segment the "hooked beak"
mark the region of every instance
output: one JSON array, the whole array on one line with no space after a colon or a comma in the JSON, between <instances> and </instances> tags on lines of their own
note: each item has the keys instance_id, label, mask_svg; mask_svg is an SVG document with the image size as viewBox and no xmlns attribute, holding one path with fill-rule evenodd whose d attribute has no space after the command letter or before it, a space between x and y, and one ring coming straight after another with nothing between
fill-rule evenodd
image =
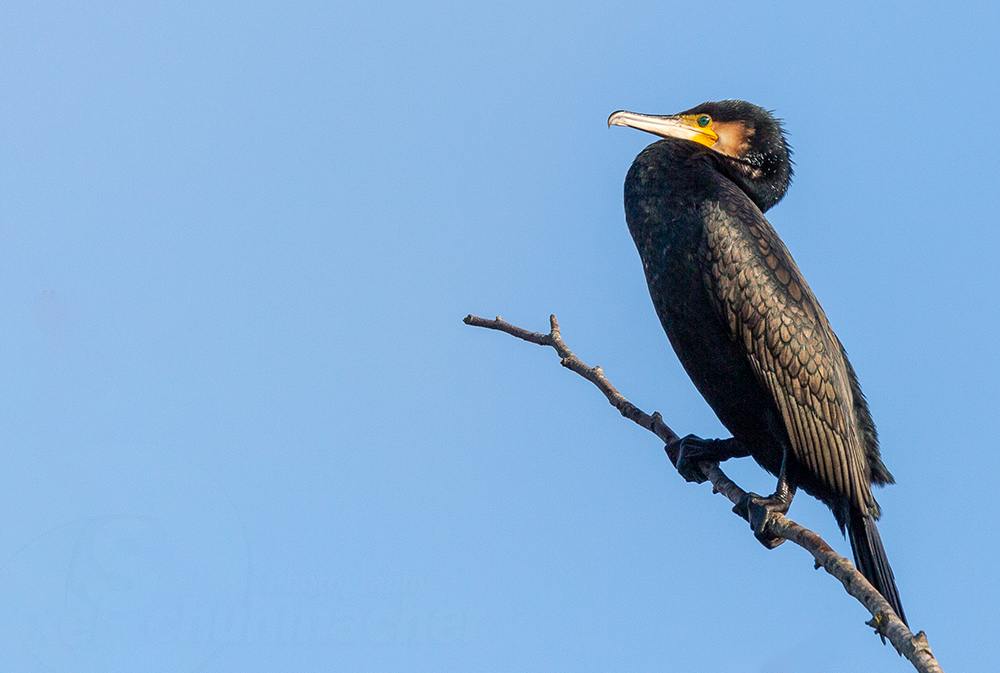
<instances>
[{"instance_id":1,"label":"hooked beak","mask_svg":"<svg viewBox=\"0 0 1000 673\"><path fill-rule=\"evenodd\" d=\"M710 127L699 127L696 115L678 115L662 116L646 115L625 111L617 111L610 115L608 122L608 126L614 125L633 128L651 133L664 138L677 138L695 141L709 148L719 140L718 134Z\"/></svg>"}]
</instances>

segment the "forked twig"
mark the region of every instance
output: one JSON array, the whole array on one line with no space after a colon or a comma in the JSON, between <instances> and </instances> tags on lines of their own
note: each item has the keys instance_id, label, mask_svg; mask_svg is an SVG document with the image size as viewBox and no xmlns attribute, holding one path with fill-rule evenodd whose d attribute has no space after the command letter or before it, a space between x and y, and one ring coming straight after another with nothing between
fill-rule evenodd
<instances>
[{"instance_id":1,"label":"forked twig","mask_svg":"<svg viewBox=\"0 0 1000 673\"><path fill-rule=\"evenodd\" d=\"M889 604L848 559L840 556L818 535L780 514L771 513L767 521L767 529L773 535L791 541L812 554L816 568L822 568L842 582L847 592L858 600L874 617L867 623L886 639L922 673L943 673L933 655L924 632L913 634L894 612ZM550 316L550 330L548 334L532 332L506 322L502 318L486 319L469 314L464 320L465 324L504 332L525 341L554 348L560 357L562 365L593 383L622 415L653 433L667 446L678 439L678 435L666 425L658 412L647 414L627 400L608 380L599 366L591 367L582 362L566 345L561 336L557 319L554 315ZM716 462L705 462L700 465L703 472L713 484L713 492L725 495L735 506L746 493L727 477ZM676 456L670 456L672 461L676 462Z\"/></svg>"}]
</instances>

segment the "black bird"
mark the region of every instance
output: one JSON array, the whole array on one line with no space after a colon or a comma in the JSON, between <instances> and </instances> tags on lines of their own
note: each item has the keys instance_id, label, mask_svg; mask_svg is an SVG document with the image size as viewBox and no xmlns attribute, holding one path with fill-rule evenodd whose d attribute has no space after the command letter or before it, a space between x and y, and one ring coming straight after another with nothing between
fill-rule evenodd
<instances>
[{"instance_id":1,"label":"black bird","mask_svg":"<svg viewBox=\"0 0 1000 673\"><path fill-rule=\"evenodd\" d=\"M780 121L762 108L743 101L707 102L678 115L652 116L620 111L611 115L607 123L644 130L664 138L643 150L631 165L623 190L627 225L640 254L654 307L677 355L696 387L734 437L707 441L691 435L667 447L683 477L693 482L706 480L697 464L749 455L778 478L775 494L765 498L751 493L735 508L748 518L758 539L771 549L782 541L763 530L768 512L786 513L798 487L827 504L850 539L857 567L906 622L897 589L876 525L881 512L870 487L894 482L881 459L876 429L855 373L824 312L780 238L763 214L784 196L792 176L790 152Z\"/></svg>"}]
</instances>

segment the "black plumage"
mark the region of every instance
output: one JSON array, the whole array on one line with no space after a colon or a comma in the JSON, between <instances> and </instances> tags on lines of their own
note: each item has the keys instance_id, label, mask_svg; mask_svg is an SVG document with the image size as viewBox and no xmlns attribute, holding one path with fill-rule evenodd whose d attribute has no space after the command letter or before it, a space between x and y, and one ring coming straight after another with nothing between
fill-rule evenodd
<instances>
[{"instance_id":1,"label":"black plumage","mask_svg":"<svg viewBox=\"0 0 1000 673\"><path fill-rule=\"evenodd\" d=\"M781 542L763 531L767 511L786 512L797 487L827 503L851 542L857 566L905 621L900 599L875 523L881 512L870 487L894 482L881 459L876 429L853 368L819 304L780 238L762 214L783 198L792 177L790 153L780 122L764 109L739 100L703 104L684 113L663 117L616 112L608 123L647 130L665 138L647 147L632 164L625 182L625 209L628 226L639 252L656 312L685 370L734 438L708 441L691 436L677 441L678 469L690 480L704 480L697 463L749 455L779 479L775 494L765 499L750 493L742 505L759 539L770 548Z\"/></svg>"}]
</instances>

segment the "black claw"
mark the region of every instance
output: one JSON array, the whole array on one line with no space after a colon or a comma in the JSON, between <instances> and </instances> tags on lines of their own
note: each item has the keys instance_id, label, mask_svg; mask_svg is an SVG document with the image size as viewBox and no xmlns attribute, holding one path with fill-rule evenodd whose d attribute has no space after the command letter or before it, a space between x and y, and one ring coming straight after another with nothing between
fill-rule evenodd
<instances>
[{"instance_id":1,"label":"black claw","mask_svg":"<svg viewBox=\"0 0 1000 673\"><path fill-rule=\"evenodd\" d=\"M774 549L786 540L781 537L777 536L767 530L768 515L773 512L784 514L788 508L787 503L776 497L764 498L752 493L747 493L733 509L735 513L748 520L756 538L768 549Z\"/></svg>"},{"instance_id":2,"label":"black claw","mask_svg":"<svg viewBox=\"0 0 1000 673\"><path fill-rule=\"evenodd\" d=\"M719 462L717 447L718 440L705 440L693 435L689 435L683 438L675 440L666 446L665 449L678 471L686 481L700 483L707 481L707 477L703 472L699 464L705 461L714 462Z\"/></svg>"}]
</instances>

